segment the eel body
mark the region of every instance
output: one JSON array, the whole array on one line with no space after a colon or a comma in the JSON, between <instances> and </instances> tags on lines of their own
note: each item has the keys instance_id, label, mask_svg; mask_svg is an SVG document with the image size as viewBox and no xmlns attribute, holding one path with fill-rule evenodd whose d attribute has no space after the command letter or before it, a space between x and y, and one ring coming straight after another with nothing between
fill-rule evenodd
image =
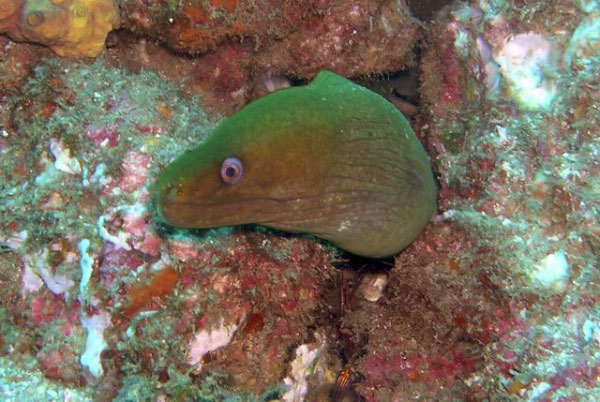
<instances>
[{"instance_id":1,"label":"eel body","mask_svg":"<svg viewBox=\"0 0 600 402\"><path fill-rule=\"evenodd\" d=\"M169 225L193 228L204 228L254 223L286 231L311 233L355 254L370 257L383 257L395 254L410 244L421 231L436 209L436 189L428 157L403 115L382 97L334 73L323 71L308 85L281 90L259 99L223 121L205 142L183 154L161 173L156 184L155 195L159 213Z\"/></svg>"}]
</instances>

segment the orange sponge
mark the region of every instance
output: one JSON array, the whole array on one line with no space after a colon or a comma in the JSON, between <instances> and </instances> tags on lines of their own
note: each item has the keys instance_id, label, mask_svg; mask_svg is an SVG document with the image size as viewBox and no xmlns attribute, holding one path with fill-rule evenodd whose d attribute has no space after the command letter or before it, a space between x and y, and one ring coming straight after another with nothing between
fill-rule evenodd
<instances>
[{"instance_id":1,"label":"orange sponge","mask_svg":"<svg viewBox=\"0 0 600 402\"><path fill-rule=\"evenodd\" d=\"M0 33L9 31L12 27L16 26L17 21L20 7L23 0L2 0L0 3Z\"/></svg>"},{"instance_id":2,"label":"orange sponge","mask_svg":"<svg viewBox=\"0 0 600 402\"><path fill-rule=\"evenodd\" d=\"M48 46L57 54L64 57L94 57L99 55L102 51L107 34L113 29L117 28L119 23L119 15L117 7L113 0L8 0L0 8L0 31L6 31L13 39L29 41L43 44ZM18 15L15 27L15 20L13 16L15 8Z\"/></svg>"}]
</instances>

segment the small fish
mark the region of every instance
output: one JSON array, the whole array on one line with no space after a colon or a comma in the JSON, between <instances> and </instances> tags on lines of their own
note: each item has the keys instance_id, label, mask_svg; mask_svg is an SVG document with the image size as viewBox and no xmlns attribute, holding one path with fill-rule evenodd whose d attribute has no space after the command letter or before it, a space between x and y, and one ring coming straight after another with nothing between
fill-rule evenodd
<instances>
[{"instance_id":1,"label":"small fish","mask_svg":"<svg viewBox=\"0 0 600 402\"><path fill-rule=\"evenodd\" d=\"M285 231L310 233L330 241L348 252L372 258L386 257L397 253L409 245L421 231L436 209L436 188L428 157L403 115L382 97L348 80L328 71L322 71L309 85L281 90L258 99L222 122L205 142L180 156L160 174L155 187L155 196L159 215L170 225L192 228L205 228L254 223Z\"/></svg>"},{"instance_id":2,"label":"small fish","mask_svg":"<svg viewBox=\"0 0 600 402\"><path fill-rule=\"evenodd\" d=\"M351 383L352 374L352 370L348 368L344 368L339 374L337 378L335 388L333 393L331 399L334 402L345 400L352 400L347 398L347 394L349 394Z\"/></svg>"}]
</instances>

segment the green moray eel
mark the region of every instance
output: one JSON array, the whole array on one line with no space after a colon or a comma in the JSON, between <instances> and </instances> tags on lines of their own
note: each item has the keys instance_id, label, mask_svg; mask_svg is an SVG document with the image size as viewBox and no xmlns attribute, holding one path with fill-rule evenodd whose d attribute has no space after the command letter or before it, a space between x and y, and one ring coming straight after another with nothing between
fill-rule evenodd
<instances>
[{"instance_id":1,"label":"green moray eel","mask_svg":"<svg viewBox=\"0 0 600 402\"><path fill-rule=\"evenodd\" d=\"M436 209L436 188L428 157L403 115L382 97L348 80L328 71L322 71L309 85L281 90L257 100L223 121L205 142L181 155L159 175L155 188L155 197L159 215L170 225L192 228L204 228L255 223L285 231L310 233L327 240L352 253L373 258L393 255L408 246L421 231Z\"/></svg>"}]
</instances>

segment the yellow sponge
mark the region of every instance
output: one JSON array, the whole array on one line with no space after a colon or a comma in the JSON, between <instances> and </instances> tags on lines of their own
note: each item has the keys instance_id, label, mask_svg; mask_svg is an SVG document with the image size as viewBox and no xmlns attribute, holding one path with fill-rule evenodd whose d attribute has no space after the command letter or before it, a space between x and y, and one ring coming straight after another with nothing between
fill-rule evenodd
<instances>
[{"instance_id":1,"label":"yellow sponge","mask_svg":"<svg viewBox=\"0 0 600 402\"><path fill-rule=\"evenodd\" d=\"M113 0L25 0L21 5L16 30L12 26L5 30L16 40L25 40L40 43L48 46L59 55L65 57L94 57L99 55L102 51L107 34L113 29L117 28L119 23L119 16L118 9ZM14 4L18 0L8 0L8 3Z\"/></svg>"}]
</instances>

